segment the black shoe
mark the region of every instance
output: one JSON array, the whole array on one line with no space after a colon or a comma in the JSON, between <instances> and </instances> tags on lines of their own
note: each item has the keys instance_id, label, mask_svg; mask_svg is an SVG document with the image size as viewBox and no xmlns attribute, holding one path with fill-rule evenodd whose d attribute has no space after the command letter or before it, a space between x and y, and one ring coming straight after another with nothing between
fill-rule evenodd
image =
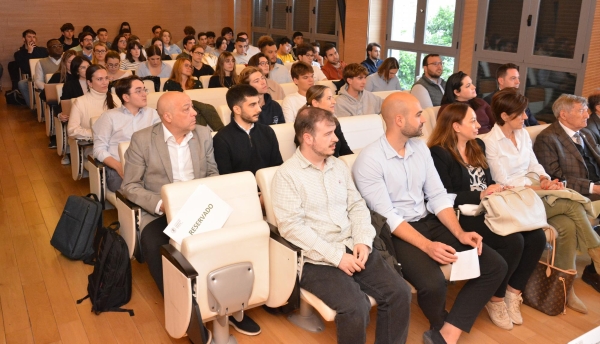
<instances>
[{"instance_id":1,"label":"black shoe","mask_svg":"<svg viewBox=\"0 0 600 344\"><path fill-rule=\"evenodd\" d=\"M585 267L582 277L582 280L586 283L592 286L596 291L600 293L600 274L597 273L593 264L591 264Z\"/></svg>"},{"instance_id":2,"label":"black shoe","mask_svg":"<svg viewBox=\"0 0 600 344\"><path fill-rule=\"evenodd\" d=\"M424 344L447 344L440 332L436 330L427 330L423 335L423 340Z\"/></svg>"},{"instance_id":3,"label":"black shoe","mask_svg":"<svg viewBox=\"0 0 600 344\"><path fill-rule=\"evenodd\" d=\"M53 149L57 148L56 139L55 135L50 137L50 143L49 141L48 147L49 149Z\"/></svg>"},{"instance_id":4,"label":"black shoe","mask_svg":"<svg viewBox=\"0 0 600 344\"><path fill-rule=\"evenodd\" d=\"M234 327L235 330L243 334L247 335L252 336L260 334L261 330L259 325L251 319L248 315L244 315L242 321L238 322L233 316L229 316L229 322L230 326Z\"/></svg>"}]
</instances>

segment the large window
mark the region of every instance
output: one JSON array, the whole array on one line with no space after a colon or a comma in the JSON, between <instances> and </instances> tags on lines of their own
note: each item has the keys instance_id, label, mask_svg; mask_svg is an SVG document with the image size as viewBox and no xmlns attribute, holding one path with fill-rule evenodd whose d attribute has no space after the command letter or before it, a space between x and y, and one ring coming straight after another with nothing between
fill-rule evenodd
<instances>
[{"instance_id":1,"label":"large window","mask_svg":"<svg viewBox=\"0 0 600 344\"><path fill-rule=\"evenodd\" d=\"M496 70L502 64L510 62L519 66L522 93L529 98L531 111L538 119L546 122L555 120L551 108L554 101L561 93L579 94L583 87L584 64L591 28L590 16L594 14L594 2L590 0L480 0L478 18L473 70L471 74L476 75L476 85L482 97L496 90Z\"/></svg>"},{"instance_id":2,"label":"large window","mask_svg":"<svg viewBox=\"0 0 600 344\"><path fill-rule=\"evenodd\" d=\"M392 8L388 15L388 28L386 44L388 51L387 56L398 58L400 67L398 75L402 89L410 89L414 83L422 74L422 59L426 54L435 53L441 55L444 65L442 78L446 78L453 73L458 55L458 39L460 35L460 17L463 0L390 0Z\"/></svg>"},{"instance_id":3,"label":"large window","mask_svg":"<svg viewBox=\"0 0 600 344\"><path fill-rule=\"evenodd\" d=\"M271 35L276 41L282 37L286 36L291 39L292 34L297 31L302 32L305 42L314 41L338 43L337 0L253 0L252 40L255 44L262 35Z\"/></svg>"}]
</instances>

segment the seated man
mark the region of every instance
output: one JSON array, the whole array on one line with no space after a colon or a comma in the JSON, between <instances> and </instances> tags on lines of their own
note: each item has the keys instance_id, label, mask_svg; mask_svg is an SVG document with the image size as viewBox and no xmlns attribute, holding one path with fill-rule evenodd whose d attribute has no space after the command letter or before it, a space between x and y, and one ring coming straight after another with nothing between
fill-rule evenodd
<instances>
[{"instance_id":1,"label":"seated man","mask_svg":"<svg viewBox=\"0 0 600 344\"><path fill-rule=\"evenodd\" d=\"M482 238L478 233L463 231L453 210L453 197L447 194L434 165L429 149L420 138L425 121L419 101L412 95L400 91L387 97L382 107L382 115L386 125L386 134L362 150L353 166L353 175L357 186L370 209L386 217L392 233L392 240L398 261L402 266L403 276L417 289L418 303L430 323L431 329L424 334L424 343L456 343L462 331L469 332L478 315L493 295L507 273L507 264L497 252L482 243ZM439 265L456 262L456 251L463 251L476 248L479 255L480 277L467 281L457 297L451 310L446 313L446 282Z\"/></svg>"},{"instance_id":2,"label":"seated man","mask_svg":"<svg viewBox=\"0 0 600 344\"><path fill-rule=\"evenodd\" d=\"M446 81L441 76L443 72L443 63L441 57L437 54L428 54L423 58L422 65L424 73L421 77L412 87L411 92L419 101L422 108L426 108L436 106L440 106L445 91Z\"/></svg>"},{"instance_id":3,"label":"seated man","mask_svg":"<svg viewBox=\"0 0 600 344\"><path fill-rule=\"evenodd\" d=\"M89 32L83 32L78 35L79 39L80 45L71 49L77 51L79 56L85 56L91 62L93 58L93 45L94 35Z\"/></svg>"},{"instance_id":4,"label":"seated man","mask_svg":"<svg viewBox=\"0 0 600 344\"><path fill-rule=\"evenodd\" d=\"M187 36L183 39L183 43L182 53L178 54L178 58L184 58L191 59L193 48L195 46L196 42L194 36L190 35L191 36Z\"/></svg>"},{"instance_id":5,"label":"seated man","mask_svg":"<svg viewBox=\"0 0 600 344\"><path fill-rule=\"evenodd\" d=\"M274 81L279 84L286 83L291 83L292 79L289 70L281 64L279 63L280 61L277 57L277 49L274 41L268 36L264 36L260 38L258 45L261 51L267 58L270 65L269 68L269 74L268 78Z\"/></svg>"},{"instance_id":6,"label":"seated man","mask_svg":"<svg viewBox=\"0 0 600 344\"><path fill-rule=\"evenodd\" d=\"M277 138L272 128L267 125L258 122L261 109L259 105L259 93L253 86L241 84L233 86L227 91L226 98L234 119L214 136L215 157L220 175L245 171L249 171L255 174L258 169L280 165L283 161L279 149Z\"/></svg>"},{"instance_id":7,"label":"seated man","mask_svg":"<svg viewBox=\"0 0 600 344\"><path fill-rule=\"evenodd\" d=\"M247 40L245 38L237 37L235 43L235 48L232 54L234 56L236 65L237 64L242 64L246 65L247 64L250 57L247 52L248 44Z\"/></svg>"},{"instance_id":8,"label":"seated man","mask_svg":"<svg viewBox=\"0 0 600 344\"><path fill-rule=\"evenodd\" d=\"M498 91L508 87L519 88L520 82L520 76L518 66L512 63L507 63L498 67L496 74L498 85L498 89L491 93L487 96L483 98L487 103L491 105L492 99L494 95ZM527 115L527 119L523 122L525 126L532 126L539 125L538 121L533 115L528 106L525 111Z\"/></svg>"},{"instance_id":9,"label":"seated man","mask_svg":"<svg viewBox=\"0 0 600 344\"><path fill-rule=\"evenodd\" d=\"M588 97L588 104L590 112L590 116L587 122L586 128L594 133L600 137L600 91L593 91Z\"/></svg>"},{"instance_id":10,"label":"seated man","mask_svg":"<svg viewBox=\"0 0 600 344\"><path fill-rule=\"evenodd\" d=\"M306 105L306 94L309 88L314 85L314 71L311 65L301 61L292 64L291 71L292 78L298 89L297 92L287 95L283 100L282 108L286 123L293 123L300 108Z\"/></svg>"},{"instance_id":11,"label":"seated man","mask_svg":"<svg viewBox=\"0 0 600 344\"><path fill-rule=\"evenodd\" d=\"M294 125L296 138L300 144L295 154L278 169L272 183L272 192L274 211L281 235L302 250L305 262L300 268L300 286L319 298L329 307L337 312L335 319L338 343L365 343L371 305L365 294L375 297L378 306L375 343L406 343L410 318L410 289L403 279L382 257L378 250L373 250L373 240L376 234L371 222L370 213L355 186L348 168L342 161L332 157L337 139L335 133L335 118L331 112L315 107L308 107L301 110Z\"/></svg>"},{"instance_id":12,"label":"seated man","mask_svg":"<svg viewBox=\"0 0 600 344\"><path fill-rule=\"evenodd\" d=\"M258 48L258 47L251 45L250 42L248 35L246 32L240 32L237 34L237 38L244 38L248 44L246 51L248 58L249 59L256 54L260 52L260 51Z\"/></svg>"},{"instance_id":13,"label":"seated man","mask_svg":"<svg viewBox=\"0 0 600 344\"><path fill-rule=\"evenodd\" d=\"M303 44L304 42L303 33L299 31L297 31L293 33L292 38L293 45L292 50L292 55L297 57L297 48L298 46Z\"/></svg>"},{"instance_id":14,"label":"seated man","mask_svg":"<svg viewBox=\"0 0 600 344\"><path fill-rule=\"evenodd\" d=\"M152 40L153 38L157 38L160 39L162 28L160 25L154 25L152 28L153 37L148 39L144 45L144 49L145 49L149 48L152 44Z\"/></svg>"},{"instance_id":15,"label":"seated man","mask_svg":"<svg viewBox=\"0 0 600 344\"><path fill-rule=\"evenodd\" d=\"M310 44L304 44L304 43L297 46L296 51L297 56L298 60L307 63L313 67L314 75L314 80L317 81L327 80L327 78L323 72L318 64L313 64L315 55L316 54L314 46Z\"/></svg>"},{"instance_id":16,"label":"seated man","mask_svg":"<svg viewBox=\"0 0 600 344\"><path fill-rule=\"evenodd\" d=\"M281 106L278 102L274 101L269 93L269 87L266 79L259 68L250 66L245 68L240 74L238 78L238 83L249 85L255 88L259 93L259 105L261 109L258 122L266 125L286 123Z\"/></svg>"},{"instance_id":17,"label":"seated man","mask_svg":"<svg viewBox=\"0 0 600 344\"><path fill-rule=\"evenodd\" d=\"M20 74L25 74L32 77L29 62L30 59L40 59L48 56L48 50L45 48L37 47L37 41L36 32L30 29L23 31L23 46L18 51L14 53L14 58L20 70ZM18 83L18 88L28 106L30 106L30 98L28 86L28 80L20 80Z\"/></svg>"},{"instance_id":18,"label":"seated man","mask_svg":"<svg viewBox=\"0 0 600 344\"><path fill-rule=\"evenodd\" d=\"M323 51L326 62L323 66L322 70L326 77L330 80L341 80L343 77L343 72L346 66L345 62L340 60L339 55L335 46L331 44L328 44L323 47Z\"/></svg>"},{"instance_id":19,"label":"seated man","mask_svg":"<svg viewBox=\"0 0 600 344\"><path fill-rule=\"evenodd\" d=\"M369 43L366 48L367 54L367 58L361 63L368 71L370 75L377 72L378 69L381 65L383 61L380 58L381 50L381 46L377 43Z\"/></svg>"},{"instance_id":20,"label":"seated man","mask_svg":"<svg viewBox=\"0 0 600 344\"><path fill-rule=\"evenodd\" d=\"M196 30L191 26L185 26L183 30L184 34L184 38L188 36L195 36L196 34ZM182 51L184 48L184 46L183 39L176 43L177 46L181 48Z\"/></svg>"},{"instance_id":21,"label":"seated man","mask_svg":"<svg viewBox=\"0 0 600 344\"><path fill-rule=\"evenodd\" d=\"M115 93L122 103L121 107L105 111L92 127L94 143L93 152L94 158L106 165L106 172L107 188L113 193L121 187L123 175L123 169L118 152L118 143L130 141L134 132L148 127L160 121L156 110L147 107L147 92L141 79L136 76L129 76L116 82Z\"/></svg>"},{"instance_id":22,"label":"seated man","mask_svg":"<svg viewBox=\"0 0 600 344\"><path fill-rule=\"evenodd\" d=\"M49 53L49 56L38 61L36 65L34 74L33 76L34 80L35 88L39 90L44 90L46 82L45 78L47 74L54 74L58 69L61 59L63 52L63 46L58 39L52 39L47 42L47 49ZM40 94L41 100L45 100L45 94L44 93Z\"/></svg>"},{"instance_id":23,"label":"seated man","mask_svg":"<svg viewBox=\"0 0 600 344\"><path fill-rule=\"evenodd\" d=\"M338 92L339 96L336 98L335 113L337 117L373 114L380 114L383 99L368 91L364 90L368 73L367 69L363 66L356 63L347 65L343 73L343 77L346 83Z\"/></svg>"},{"instance_id":24,"label":"seated man","mask_svg":"<svg viewBox=\"0 0 600 344\"><path fill-rule=\"evenodd\" d=\"M168 226L161 198L161 187L166 184L218 175L217 167L214 158L210 131L206 128L195 124L195 113L190 98L183 92L168 92L160 97L157 104L160 121L133 134L129 148L125 155L126 159L125 176L122 189L124 195L143 209L140 223L141 233L141 246L143 257L148 264L149 270L161 293L163 293L162 263L160 251L161 246L169 243L169 237L162 232Z\"/></svg>"},{"instance_id":25,"label":"seated man","mask_svg":"<svg viewBox=\"0 0 600 344\"><path fill-rule=\"evenodd\" d=\"M279 40L277 54L278 59L282 61L284 63L293 63L295 59L291 53L291 51L292 47L290 39L288 37L284 37Z\"/></svg>"},{"instance_id":26,"label":"seated man","mask_svg":"<svg viewBox=\"0 0 600 344\"><path fill-rule=\"evenodd\" d=\"M74 27L72 23L66 23L61 26L60 30L62 33L61 37L58 39L61 43L63 46L63 50L66 51L77 46L79 46L79 42L78 38L74 38Z\"/></svg>"},{"instance_id":27,"label":"seated man","mask_svg":"<svg viewBox=\"0 0 600 344\"><path fill-rule=\"evenodd\" d=\"M110 49L112 45L111 42L108 41L108 32L106 28L99 28L97 31L97 41L106 45L107 48Z\"/></svg>"}]
</instances>

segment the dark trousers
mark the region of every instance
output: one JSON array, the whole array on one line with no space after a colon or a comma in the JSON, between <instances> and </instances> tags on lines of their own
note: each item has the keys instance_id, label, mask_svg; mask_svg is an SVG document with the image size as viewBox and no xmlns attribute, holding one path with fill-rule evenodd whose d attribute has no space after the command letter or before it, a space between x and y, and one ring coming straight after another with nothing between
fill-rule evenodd
<instances>
[{"instance_id":1,"label":"dark trousers","mask_svg":"<svg viewBox=\"0 0 600 344\"><path fill-rule=\"evenodd\" d=\"M446 287L445 278L438 263L418 248L394 236L392 238L398 262L402 264L404 278L416 288L418 304L430 322L431 328L440 330L445 321L464 331L469 332L480 311L493 295L506 275L507 269L507 264L501 256L484 243L479 259L481 277L467 281L457 296L454 305L448 314L445 310L446 298ZM458 240L435 216L431 214L418 221L410 223L417 231L430 240L444 243L452 247L458 252L472 249L472 247L461 244Z\"/></svg>"},{"instance_id":2,"label":"dark trousers","mask_svg":"<svg viewBox=\"0 0 600 344\"><path fill-rule=\"evenodd\" d=\"M501 236L492 232L484 222L485 219L483 215L477 216L460 216L460 224L465 231L474 231L481 235L484 243L495 250L506 261L508 268L507 274L493 296L504 298L507 285L518 290L523 291L529 278L536 266L542 254L546 244L546 237L543 229L539 229L532 231L515 233L507 236Z\"/></svg>"},{"instance_id":3,"label":"dark trousers","mask_svg":"<svg viewBox=\"0 0 600 344\"><path fill-rule=\"evenodd\" d=\"M160 247L169 243L169 237L163 232L168 224L165 216L162 216L149 223L143 228L140 241L141 241L141 247L143 256L148 266L150 273L162 294L164 295L163 286L163 281L162 258L160 252Z\"/></svg>"},{"instance_id":4,"label":"dark trousers","mask_svg":"<svg viewBox=\"0 0 600 344\"><path fill-rule=\"evenodd\" d=\"M366 343L366 328L369 322L369 314L371 306L366 294L374 298L378 305L376 333L375 343L405 343L407 339L410 316L410 307L411 295L410 288L400 275L390 266L383 259L377 250L373 250L369 256L364 270L351 276L336 267L306 263L303 267L301 282L301 287L315 295L337 312L335 319L338 343ZM347 253L353 253L347 247Z\"/></svg>"}]
</instances>

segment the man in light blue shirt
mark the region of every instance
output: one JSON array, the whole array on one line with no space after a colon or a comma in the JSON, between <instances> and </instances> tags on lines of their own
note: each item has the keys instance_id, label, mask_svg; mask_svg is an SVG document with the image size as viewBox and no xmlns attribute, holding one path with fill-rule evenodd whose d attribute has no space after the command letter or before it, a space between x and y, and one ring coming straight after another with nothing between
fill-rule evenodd
<instances>
[{"instance_id":1,"label":"man in light blue shirt","mask_svg":"<svg viewBox=\"0 0 600 344\"><path fill-rule=\"evenodd\" d=\"M118 81L115 87L115 91L123 106L104 112L92 127L94 140L93 157L107 166L106 170L107 188L113 193L121 187L123 175L123 169L118 152L118 143L130 141L133 133L150 126L160 121L157 111L147 107L147 92L141 79L136 76L131 76Z\"/></svg>"},{"instance_id":2,"label":"man in light blue shirt","mask_svg":"<svg viewBox=\"0 0 600 344\"><path fill-rule=\"evenodd\" d=\"M469 332L480 311L493 295L507 273L507 264L495 251L483 244L480 234L462 230L453 209L453 195L449 195L444 188L425 142L419 139L425 121L419 101L412 95L399 91L389 96L382 105L382 115L386 125L386 134L370 145L363 149L353 166L353 174L357 187L371 209L386 217L392 233L392 240L398 262L402 265L404 277L417 289L418 303L431 325L431 331L424 332L424 343L456 343L462 331ZM445 277L438 266L456 262L456 251L463 251L476 248L478 252L481 276L468 281L458 295L450 312L445 311L446 295Z\"/></svg>"}]
</instances>

